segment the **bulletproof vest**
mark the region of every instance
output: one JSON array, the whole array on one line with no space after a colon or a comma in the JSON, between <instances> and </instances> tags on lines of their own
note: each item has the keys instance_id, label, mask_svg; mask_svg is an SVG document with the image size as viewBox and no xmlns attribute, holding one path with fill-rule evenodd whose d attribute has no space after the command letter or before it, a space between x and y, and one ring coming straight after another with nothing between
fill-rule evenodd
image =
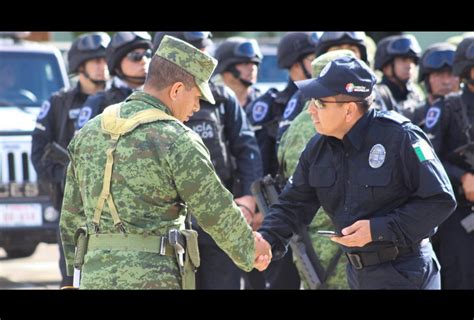
<instances>
[{"instance_id":1,"label":"bulletproof vest","mask_svg":"<svg viewBox=\"0 0 474 320\"><path fill-rule=\"evenodd\" d=\"M228 140L225 133L224 120L226 109L226 103L227 97L223 86L213 85L212 83L211 90L216 101L217 102L213 105L206 101L201 100L200 105L200 110L191 117L185 124L187 126L195 132L199 134L210 153L211 159L217 174L224 184L229 188L230 181L233 175L233 168L232 161L228 144Z\"/></svg>"},{"instance_id":2,"label":"bulletproof vest","mask_svg":"<svg viewBox=\"0 0 474 320\"><path fill-rule=\"evenodd\" d=\"M445 106L444 107L449 109L453 116L457 126L465 135L468 143L472 141L472 135L471 131L472 125L469 119L467 112L467 107L464 102L461 94L456 94L454 95L448 95L444 101Z\"/></svg>"},{"instance_id":3,"label":"bulletproof vest","mask_svg":"<svg viewBox=\"0 0 474 320\"><path fill-rule=\"evenodd\" d=\"M126 88L118 88L113 86L108 90L106 90L102 101L99 108L99 113L102 113L105 108L110 105L118 103L124 101L133 91L132 89Z\"/></svg>"},{"instance_id":4,"label":"bulletproof vest","mask_svg":"<svg viewBox=\"0 0 474 320\"><path fill-rule=\"evenodd\" d=\"M54 141L61 145L62 147L66 148L73 137L75 132L74 122L75 122L80 112L80 108L87 98L87 95L81 93L77 87L76 89L67 91L63 89L58 94L54 96L52 102L54 106L53 110L56 121L54 130L55 134ZM65 182L61 183L49 183L49 192L53 206L56 210L61 210ZM66 169L64 168L64 174Z\"/></svg>"}]
</instances>

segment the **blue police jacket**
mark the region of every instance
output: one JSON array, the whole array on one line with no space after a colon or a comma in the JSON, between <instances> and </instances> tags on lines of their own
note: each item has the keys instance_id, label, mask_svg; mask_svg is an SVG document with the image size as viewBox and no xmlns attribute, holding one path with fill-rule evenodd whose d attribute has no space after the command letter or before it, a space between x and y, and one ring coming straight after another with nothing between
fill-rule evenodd
<instances>
[{"instance_id":1,"label":"blue police jacket","mask_svg":"<svg viewBox=\"0 0 474 320\"><path fill-rule=\"evenodd\" d=\"M285 253L289 241L302 225L309 225L319 207L323 207L332 220L337 232L359 220L370 219L371 234L373 241L362 247L341 247L345 252L372 251L391 246L410 246L433 234L436 227L454 211L456 204L450 182L428 139L421 129L414 125L406 118L392 111L386 112L370 110L352 127L342 140L333 137L316 135L310 141L301 155L296 171L285 187L279 198L279 204L272 206L259 231L272 246L274 259L281 258Z\"/></svg>"}]
</instances>

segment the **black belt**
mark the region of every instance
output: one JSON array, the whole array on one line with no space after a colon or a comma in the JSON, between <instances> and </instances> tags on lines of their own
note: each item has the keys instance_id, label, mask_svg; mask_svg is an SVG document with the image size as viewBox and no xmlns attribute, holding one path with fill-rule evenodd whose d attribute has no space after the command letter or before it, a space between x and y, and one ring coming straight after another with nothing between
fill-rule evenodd
<instances>
[{"instance_id":1,"label":"black belt","mask_svg":"<svg viewBox=\"0 0 474 320\"><path fill-rule=\"evenodd\" d=\"M406 247L399 247L395 246L381 249L377 251L371 252L345 253L349 261L355 269L361 269L365 267L379 264L385 262L394 260L399 256L407 254L416 252L419 248L429 243L429 239L427 238L412 246Z\"/></svg>"}]
</instances>

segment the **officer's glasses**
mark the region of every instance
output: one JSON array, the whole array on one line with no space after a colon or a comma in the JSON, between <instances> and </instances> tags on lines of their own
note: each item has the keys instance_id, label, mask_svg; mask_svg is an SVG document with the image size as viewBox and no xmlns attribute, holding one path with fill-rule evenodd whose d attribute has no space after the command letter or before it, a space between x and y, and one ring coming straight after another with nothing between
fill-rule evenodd
<instances>
[{"instance_id":1,"label":"officer's glasses","mask_svg":"<svg viewBox=\"0 0 474 320\"><path fill-rule=\"evenodd\" d=\"M364 32L349 32L345 31L347 32L324 32L321 37L320 40L322 42L330 42L334 41L339 40L345 37L353 40L360 41L364 41L366 36Z\"/></svg>"},{"instance_id":2,"label":"officer's glasses","mask_svg":"<svg viewBox=\"0 0 474 320\"><path fill-rule=\"evenodd\" d=\"M474 59L474 43L473 43L467 48L466 53L466 58L469 59Z\"/></svg>"},{"instance_id":3,"label":"officer's glasses","mask_svg":"<svg viewBox=\"0 0 474 320\"><path fill-rule=\"evenodd\" d=\"M102 48L106 48L108 45L110 41L110 37L105 33L96 33L94 34L90 34L82 36L82 38L78 41L77 46L78 50L83 51L87 51L96 50L102 47Z\"/></svg>"},{"instance_id":4,"label":"officer's glasses","mask_svg":"<svg viewBox=\"0 0 474 320\"><path fill-rule=\"evenodd\" d=\"M111 46L115 48L121 47L122 46L127 43L131 42L137 38L141 38L139 39L151 41L151 37L149 33L147 32L117 32L112 38L111 42Z\"/></svg>"},{"instance_id":5,"label":"officer's glasses","mask_svg":"<svg viewBox=\"0 0 474 320\"><path fill-rule=\"evenodd\" d=\"M253 39L243 42L234 48L234 54L239 57L249 58L253 58L255 57L261 59L262 59L263 56L260 50L258 43Z\"/></svg>"},{"instance_id":6,"label":"officer's glasses","mask_svg":"<svg viewBox=\"0 0 474 320\"><path fill-rule=\"evenodd\" d=\"M393 55L402 55L407 54L411 51L416 54L418 54L422 51L418 43L414 37L410 35L408 35L390 42L387 47L387 53Z\"/></svg>"},{"instance_id":7,"label":"officer's glasses","mask_svg":"<svg viewBox=\"0 0 474 320\"><path fill-rule=\"evenodd\" d=\"M455 51L451 50L446 50L444 51L435 51L428 54L423 58L423 65L425 68L436 69L440 69L445 65L452 67L453 64Z\"/></svg>"},{"instance_id":8,"label":"officer's glasses","mask_svg":"<svg viewBox=\"0 0 474 320\"><path fill-rule=\"evenodd\" d=\"M142 52L138 51L133 51L127 54L126 56L130 61L137 62L141 61L144 58L142 57L151 58L152 56L152 50L148 49Z\"/></svg>"},{"instance_id":9,"label":"officer's glasses","mask_svg":"<svg viewBox=\"0 0 474 320\"><path fill-rule=\"evenodd\" d=\"M325 101L318 99L316 99L312 98L311 100L316 109L321 110L325 109L327 106L324 104L341 104L353 102L356 103L361 103L361 101Z\"/></svg>"},{"instance_id":10,"label":"officer's glasses","mask_svg":"<svg viewBox=\"0 0 474 320\"><path fill-rule=\"evenodd\" d=\"M207 39L212 37L212 33L210 32L199 31L197 32L183 32L184 38L188 41L195 41Z\"/></svg>"}]
</instances>

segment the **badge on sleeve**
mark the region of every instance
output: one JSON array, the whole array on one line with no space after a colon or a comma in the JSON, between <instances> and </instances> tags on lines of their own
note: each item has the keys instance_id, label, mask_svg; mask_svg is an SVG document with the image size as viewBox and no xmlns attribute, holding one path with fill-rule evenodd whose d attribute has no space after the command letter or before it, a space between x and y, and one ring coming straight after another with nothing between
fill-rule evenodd
<instances>
[{"instance_id":1,"label":"badge on sleeve","mask_svg":"<svg viewBox=\"0 0 474 320\"><path fill-rule=\"evenodd\" d=\"M385 160L386 155L386 151L383 145L379 144L375 144L371 149L369 155L369 164L372 168L376 169L381 167L383 164Z\"/></svg>"},{"instance_id":2,"label":"badge on sleeve","mask_svg":"<svg viewBox=\"0 0 474 320\"><path fill-rule=\"evenodd\" d=\"M253 119L255 122L259 122L263 120L267 114L268 110L269 107L267 103L260 101L258 102L256 102L252 110L252 115Z\"/></svg>"},{"instance_id":3,"label":"badge on sleeve","mask_svg":"<svg viewBox=\"0 0 474 320\"><path fill-rule=\"evenodd\" d=\"M420 162L421 162L434 159L434 155L433 152L431 148L425 140L421 139L419 141L412 145L413 148Z\"/></svg>"},{"instance_id":4,"label":"badge on sleeve","mask_svg":"<svg viewBox=\"0 0 474 320\"><path fill-rule=\"evenodd\" d=\"M90 107L86 106L81 109L78 119L78 127L81 128L83 127L90 118L92 113L92 109Z\"/></svg>"},{"instance_id":5,"label":"badge on sleeve","mask_svg":"<svg viewBox=\"0 0 474 320\"><path fill-rule=\"evenodd\" d=\"M288 119L291 114L292 114L295 109L297 102L297 98L292 98L288 103L286 107L283 115L284 119Z\"/></svg>"},{"instance_id":6,"label":"badge on sleeve","mask_svg":"<svg viewBox=\"0 0 474 320\"><path fill-rule=\"evenodd\" d=\"M44 101L41 107L40 111L38 115L37 120L41 120L45 118L49 111L51 106L49 101L47 100L45 101Z\"/></svg>"},{"instance_id":7,"label":"badge on sleeve","mask_svg":"<svg viewBox=\"0 0 474 320\"><path fill-rule=\"evenodd\" d=\"M428 129L433 127L438 122L441 112L440 108L435 106L429 109L426 115L425 121L425 125Z\"/></svg>"}]
</instances>

